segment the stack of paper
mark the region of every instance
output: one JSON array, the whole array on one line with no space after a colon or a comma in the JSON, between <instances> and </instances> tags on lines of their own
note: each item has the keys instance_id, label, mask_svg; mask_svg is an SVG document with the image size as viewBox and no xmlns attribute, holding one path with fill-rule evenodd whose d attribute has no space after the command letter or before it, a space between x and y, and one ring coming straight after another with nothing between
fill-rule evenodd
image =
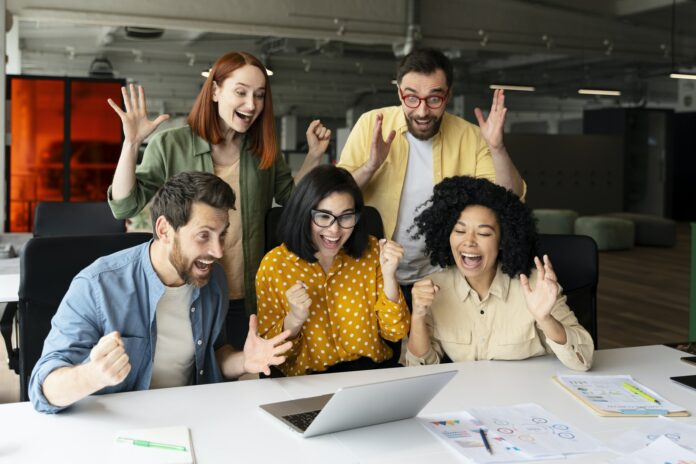
<instances>
[{"instance_id":1,"label":"stack of paper","mask_svg":"<svg viewBox=\"0 0 696 464\"><path fill-rule=\"evenodd\" d=\"M189 428L183 426L127 430L118 432L114 438L114 452L112 456L112 463L143 464L195 464L195 458L193 452Z\"/></svg>"},{"instance_id":2,"label":"stack of paper","mask_svg":"<svg viewBox=\"0 0 696 464\"><path fill-rule=\"evenodd\" d=\"M652 390L634 380L630 375L586 375L558 375L555 380L578 399L602 416L689 416L688 412L682 407L670 402Z\"/></svg>"},{"instance_id":3,"label":"stack of paper","mask_svg":"<svg viewBox=\"0 0 696 464\"><path fill-rule=\"evenodd\" d=\"M419 420L433 433L458 453L477 463L517 462L531 460L560 459L567 455L594 452L599 448L600 443L565 421L561 420L537 404L523 404L510 407L475 408L454 413L423 416L419 416ZM481 428L485 431L491 447L491 453L485 448L480 432Z\"/></svg>"}]
</instances>

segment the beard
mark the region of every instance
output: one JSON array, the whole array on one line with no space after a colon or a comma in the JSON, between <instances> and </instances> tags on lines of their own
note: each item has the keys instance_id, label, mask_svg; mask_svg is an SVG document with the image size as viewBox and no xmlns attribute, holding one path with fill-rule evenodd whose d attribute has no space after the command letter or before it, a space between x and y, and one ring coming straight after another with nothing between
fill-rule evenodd
<instances>
[{"instance_id":1,"label":"beard","mask_svg":"<svg viewBox=\"0 0 696 464\"><path fill-rule=\"evenodd\" d=\"M177 236L174 237L173 249L169 256L169 260L179 276L187 285L193 285L196 287L201 288L207 284L211 276L213 263L210 267L206 275L201 277L194 274L193 270L195 259L214 260L214 258L207 256L194 259L187 262L183 255L180 243Z\"/></svg>"},{"instance_id":2,"label":"beard","mask_svg":"<svg viewBox=\"0 0 696 464\"><path fill-rule=\"evenodd\" d=\"M414 120L417 119L413 116L405 115L409 132L417 139L425 141L430 139L438 133L442 120L442 115L438 118L432 116L427 119L434 121L430 128L424 131L422 129L418 128Z\"/></svg>"}]
</instances>

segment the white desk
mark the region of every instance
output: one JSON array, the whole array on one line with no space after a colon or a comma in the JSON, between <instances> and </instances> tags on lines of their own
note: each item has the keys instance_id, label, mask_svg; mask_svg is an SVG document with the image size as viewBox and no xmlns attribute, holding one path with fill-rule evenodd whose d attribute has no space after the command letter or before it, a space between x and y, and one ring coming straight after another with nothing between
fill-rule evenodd
<instances>
[{"instance_id":1,"label":"white desk","mask_svg":"<svg viewBox=\"0 0 696 464\"><path fill-rule=\"evenodd\" d=\"M457 463L462 461L415 421L407 420L313 438L304 439L259 409L258 404L332 392L340 386L356 384L455 368L461 371L426 408L424 412L445 412L476 406L509 405L534 401L604 442L645 419L637 418L604 418L596 415L550 379L558 372L568 372L555 358L548 356L524 361L502 362L479 362L299 377L273 380L269 379L90 397L69 410L53 416L36 413L28 402L0 406L0 463L83 463L108 462L114 433L122 429L178 425L190 426L198 463L300 462L345 463L422 463L426 462ZM696 393L672 383L667 377L696 373L696 369L678 360L684 353L661 346L598 351L593 373L629 373L670 400L696 413ZM602 462L612 454L606 452L596 456L582 456L558 462ZM696 417L680 419L696 424Z\"/></svg>"},{"instance_id":2,"label":"white desk","mask_svg":"<svg viewBox=\"0 0 696 464\"><path fill-rule=\"evenodd\" d=\"M0 303L17 302L18 300L18 293L20 282L20 277L19 272L15 274L0 274Z\"/></svg>"}]
</instances>

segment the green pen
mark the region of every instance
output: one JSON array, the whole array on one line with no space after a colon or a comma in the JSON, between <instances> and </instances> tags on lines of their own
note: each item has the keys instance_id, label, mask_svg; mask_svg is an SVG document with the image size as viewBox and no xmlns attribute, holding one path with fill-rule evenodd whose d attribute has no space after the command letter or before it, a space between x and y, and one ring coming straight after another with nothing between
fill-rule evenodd
<instances>
[{"instance_id":1,"label":"green pen","mask_svg":"<svg viewBox=\"0 0 696 464\"><path fill-rule=\"evenodd\" d=\"M123 443L130 443L133 445L137 446L154 448L185 452L187 449L185 446L155 442L124 437L118 437L116 442Z\"/></svg>"}]
</instances>

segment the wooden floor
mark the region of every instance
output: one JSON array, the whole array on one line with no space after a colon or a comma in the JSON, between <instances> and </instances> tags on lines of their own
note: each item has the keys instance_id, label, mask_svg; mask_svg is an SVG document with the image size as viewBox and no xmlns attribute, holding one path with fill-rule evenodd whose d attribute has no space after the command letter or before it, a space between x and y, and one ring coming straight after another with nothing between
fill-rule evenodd
<instances>
[{"instance_id":1,"label":"wooden floor","mask_svg":"<svg viewBox=\"0 0 696 464\"><path fill-rule=\"evenodd\" d=\"M627 251L601 252L599 262L600 268L598 298L598 324L599 348L604 349L686 341L688 325L690 238L689 223L678 224L678 244L673 248L636 247ZM18 401L19 383L18 376L9 370L5 362L4 346L0 344L0 396L0 403Z\"/></svg>"},{"instance_id":2,"label":"wooden floor","mask_svg":"<svg viewBox=\"0 0 696 464\"><path fill-rule=\"evenodd\" d=\"M683 341L687 340L688 322L690 247L690 224L681 222L678 226L677 245L673 248L639 247L624 251L600 252L599 264L598 313L598 326L599 348L604 349Z\"/></svg>"}]
</instances>

